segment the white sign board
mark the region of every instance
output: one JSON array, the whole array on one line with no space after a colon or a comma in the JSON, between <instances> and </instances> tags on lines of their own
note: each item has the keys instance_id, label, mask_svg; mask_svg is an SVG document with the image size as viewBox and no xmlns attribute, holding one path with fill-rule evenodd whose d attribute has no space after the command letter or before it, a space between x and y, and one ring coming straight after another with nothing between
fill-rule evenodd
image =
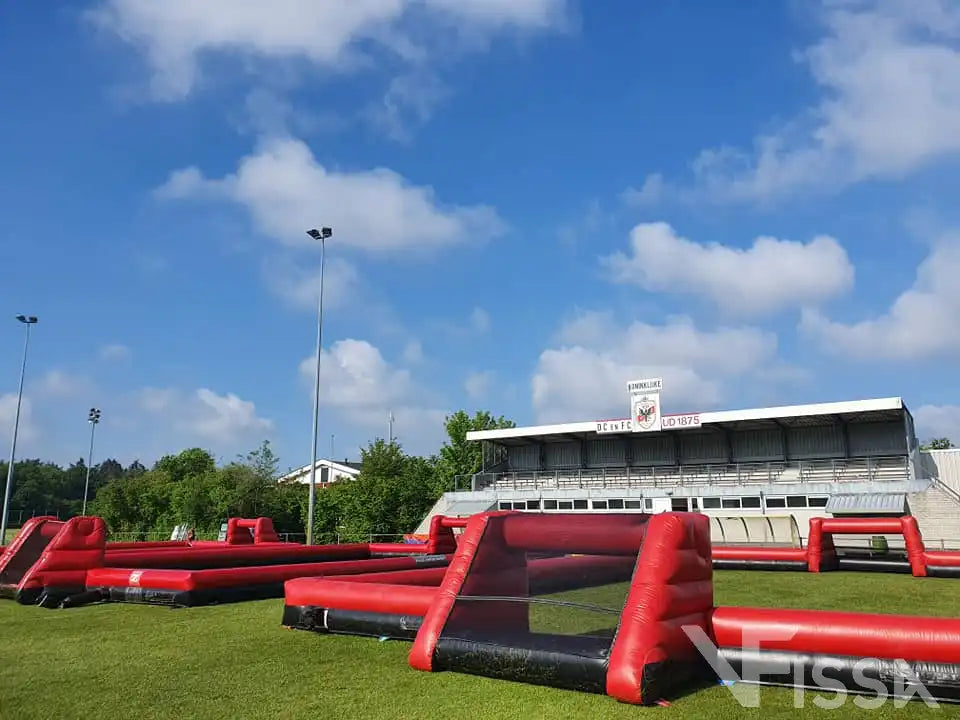
<instances>
[{"instance_id":1,"label":"white sign board","mask_svg":"<svg viewBox=\"0 0 960 720\"><path fill-rule=\"evenodd\" d=\"M596 421L596 432L599 434L604 434L628 432L632 431L632 423L628 417L623 419L617 419Z\"/></svg>"},{"instance_id":2,"label":"white sign board","mask_svg":"<svg viewBox=\"0 0 960 720\"><path fill-rule=\"evenodd\" d=\"M675 429L682 429L697 428L701 427L701 422L700 413L686 413L682 414L662 415L662 430Z\"/></svg>"},{"instance_id":3,"label":"white sign board","mask_svg":"<svg viewBox=\"0 0 960 720\"><path fill-rule=\"evenodd\" d=\"M631 399L631 423L633 432L653 432L661 430L661 414L660 395L662 388L662 378L652 378L632 381L627 384Z\"/></svg>"}]
</instances>

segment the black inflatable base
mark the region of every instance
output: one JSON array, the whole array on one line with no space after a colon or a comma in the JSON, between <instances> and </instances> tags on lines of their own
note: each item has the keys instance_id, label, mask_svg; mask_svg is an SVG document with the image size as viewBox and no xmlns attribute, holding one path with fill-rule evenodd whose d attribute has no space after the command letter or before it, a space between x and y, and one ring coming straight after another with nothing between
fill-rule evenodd
<instances>
[{"instance_id":1,"label":"black inflatable base","mask_svg":"<svg viewBox=\"0 0 960 720\"><path fill-rule=\"evenodd\" d=\"M849 693L895 697L914 698L921 702L929 696L915 690L919 681L936 702L960 702L960 664L939 663L811 654L798 652L751 650L740 648L721 648L718 655L728 663L739 678L738 682L805 688L831 694L844 690Z\"/></svg>"}]
</instances>

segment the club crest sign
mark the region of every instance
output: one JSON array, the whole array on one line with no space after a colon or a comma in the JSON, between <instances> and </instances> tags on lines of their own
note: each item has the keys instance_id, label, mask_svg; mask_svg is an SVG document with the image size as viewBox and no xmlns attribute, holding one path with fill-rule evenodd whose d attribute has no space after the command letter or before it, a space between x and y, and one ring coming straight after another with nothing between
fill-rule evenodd
<instances>
[{"instance_id":1,"label":"club crest sign","mask_svg":"<svg viewBox=\"0 0 960 720\"><path fill-rule=\"evenodd\" d=\"M643 432L660 431L662 427L662 419L660 397L662 386L662 378L655 378L628 382L628 388L631 398L631 423L633 432Z\"/></svg>"}]
</instances>

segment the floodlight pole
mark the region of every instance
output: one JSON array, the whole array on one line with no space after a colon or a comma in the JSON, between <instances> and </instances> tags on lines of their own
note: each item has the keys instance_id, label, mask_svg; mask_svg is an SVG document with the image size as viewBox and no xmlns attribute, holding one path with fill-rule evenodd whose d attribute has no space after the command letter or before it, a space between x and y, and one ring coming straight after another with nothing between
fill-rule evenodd
<instances>
[{"instance_id":1,"label":"floodlight pole","mask_svg":"<svg viewBox=\"0 0 960 720\"><path fill-rule=\"evenodd\" d=\"M96 408L91 408L88 417L88 421L91 426L91 433L87 467L81 515L86 515L86 509L92 463L94 444L95 429L100 420L101 411Z\"/></svg>"},{"instance_id":2,"label":"floodlight pole","mask_svg":"<svg viewBox=\"0 0 960 720\"><path fill-rule=\"evenodd\" d=\"M23 355L20 373L18 394L11 448L6 480L2 513L0 520L0 544L4 544L6 533L15 460L20 415L26 364L29 344L30 330L31 325L37 323L37 317L33 316L18 315L16 319L25 325L25 337Z\"/></svg>"},{"instance_id":3,"label":"floodlight pole","mask_svg":"<svg viewBox=\"0 0 960 720\"><path fill-rule=\"evenodd\" d=\"M306 545L312 545L314 540L313 529L316 488L316 470L317 456L321 358L322 340L323 294L325 255L325 240L332 236L332 229L324 227L319 230L313 229L306 232L310 237L321 242L320 281L317 320L317 337L315 363L315 377L312 426L311 449L311 459L309 483L308 514L306 532Z\"/></svg>"}]
</instances>

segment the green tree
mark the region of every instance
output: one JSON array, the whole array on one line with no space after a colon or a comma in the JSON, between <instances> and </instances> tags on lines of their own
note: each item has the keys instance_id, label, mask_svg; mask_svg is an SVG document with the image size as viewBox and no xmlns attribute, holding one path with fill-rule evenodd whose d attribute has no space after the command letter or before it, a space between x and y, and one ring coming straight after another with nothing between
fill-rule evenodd
<instances>
[{"instance_id":1,"label":"green tree","mask_svg":"<svg viewBox=\"0 0 960 720\"><path fill-rule=\"evenodd\" d=\"M454 490L456 477L473 475L482 469L482 448L480 443L467 441L467 432L515 427L515 423L501 416L495 417L486 411L478 411L471 417L464 409L446 417L445 424L448 439L440 449L438 472L439 490L444 491Z\"/></svg>"},{"instance_id":2,"label":"green tree","mask_svg":"<svg viewBox=\"0 0 960 720\"><path fill-rule=\"evenodd\" d=\"M955 447L949 438L943 437L939 438L935 438L930 440L925 444L921 446L921 450L931 450L950 449Z\"/></svg>"},{"instance_id":3,"label":"green tree","mask_svg":"<svg viewBox=\"0 0 960 720\"><path fill-rule=\"evenodd\" d=\"M253 470L259 477L265 481L275 481L279 476L279 459L272 450L269 440L264 440L258 448L249 452L242 458L242 462Z\"/></svg>"},{"instance_id":4,"label":"green tree","mask_svg":"<svg viewBox=\"0 0 960 720\"><path fill-rule=\"evenodd\" d=\"M154 470L167 473L171 481L179 482L190 476L198 476L216 470L216 463L214 457L206 450L199 448L191 448L182 451L176 455L166 455L156 462Z\"/></svg>"}]
</instances>

